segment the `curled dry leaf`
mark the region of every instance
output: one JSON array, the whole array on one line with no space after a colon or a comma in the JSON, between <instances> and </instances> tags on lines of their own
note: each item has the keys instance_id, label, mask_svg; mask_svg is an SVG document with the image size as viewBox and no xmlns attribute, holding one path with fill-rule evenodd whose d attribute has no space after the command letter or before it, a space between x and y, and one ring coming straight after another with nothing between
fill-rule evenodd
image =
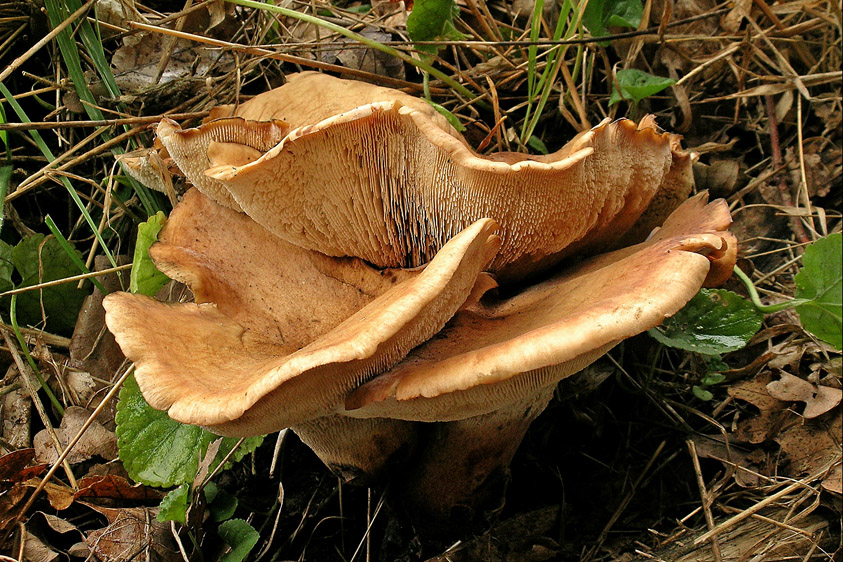
<instances>
[{"instance_id":1,"label":"curled dry leaf","mask_svg":"<svg viewBox=\"0 0 843 562\"><path fill-rule=\"evenodd\" d=\"M81 436L67 457L67 461L72 464L78 463L96 456L109 460L117 459L117 439L114 433L106 429L99 421L94 421ZM71 441L86 422L91 414L84 408L73 406L66 409L59 428L55 432L60 444L64 447ZM37 459L41 462L52 464L58 459L58 453L47 430L43 430L34 437L34 445Z\"/></svg>"},{"instance_id":2,"label":"curled dry leaf","mask_svg":"<svg viewBox=\"0 0 843 562\"><path fill-rule=\"evenodd\" d=\"M813 384L803 379L782 371L780 379L767 384L767 389L770 395L779 400L786 401L800 401L805 402L806 406L803 414L805 418L811 419L819 416L838 406L843 398L843 390L826 386Z\"/></svg>"}]
</instances>

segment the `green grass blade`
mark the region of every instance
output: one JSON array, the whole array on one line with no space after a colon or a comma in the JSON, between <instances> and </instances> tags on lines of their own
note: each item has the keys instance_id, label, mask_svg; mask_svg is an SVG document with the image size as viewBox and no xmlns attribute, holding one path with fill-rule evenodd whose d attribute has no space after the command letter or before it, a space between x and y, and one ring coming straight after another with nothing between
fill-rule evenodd
<instances>
[{"instance_id":1,"label":"green grass blade","mask_svg":"<svg viewBox=\"0 0 843 562\"><path fill-rule=\"evenodd\" d=\"M87 209L67 177L60 175L59 180L66 189L92 231L104 253L113 267L117 267L116 261L102 238L97 226ZM32 122L4 84L0 83L0 91L4 96L21 121L27 123ZM31 130L29 133L45 157L51 162L55 160L55 157L37 130Z\"/></svg>"}]
</instances>

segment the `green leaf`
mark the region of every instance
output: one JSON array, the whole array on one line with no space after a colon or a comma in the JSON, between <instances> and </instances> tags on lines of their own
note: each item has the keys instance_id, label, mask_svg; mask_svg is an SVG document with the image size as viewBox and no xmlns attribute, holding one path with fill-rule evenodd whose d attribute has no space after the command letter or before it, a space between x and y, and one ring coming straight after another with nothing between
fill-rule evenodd
<instances>
[{"instance_id":1,"label":"green leaf","mask_svg":"<svg viewBox=\"0 0 843 562\"><path fill-rule=\"evenodd\" d=\"M700 386L694 385L692 389L693 394L699 399L703 401L710 401L714 398L713 393Z\"/></svg>"},{"instance_id":2,"label":"green leaf","mask_svg":"<svg viewBox=\"0 0 843 562\"><path fill-rule=\"evenodd\" d=\"M159 512L156 518L159 522L174 521L185 524L190 486L187 483L182 485L169 492L162 500L159 506Z\"/></svg>"},{"instance_id":3,"label":"green leaf","mask_svg":"<svg viewBox=\"0 0 843 562\"><path fill-rule=\"evenodd\" d=\"M721 383L725 380L726 376L724 374L717 372L708 372L701 382L702 386L711 386L716 385Z\"/></svg>"},{"instance_id":4,"label":"green leaf","mask_svg":"<svg viewBox=\"0 0 843 562\"><path fill-rule=\"evenodd\" d=\"M583 14L582 21L593 37L602 37L610 34L606 27L611 26L637 28L643 15L643 6L641 0L590 0Z\"/></svg>"},{"instance_id":5,"label":"green leaf","mask_svg":"<svg viewBox=\"0 0 843 562\"><path fill-rule=\"evenodd\" d=\"M840 351L843 346L843 297L843 265L840 258L843 253L843 235L835 233L814 243L806 248L802 258L803 268L795 277L796 288L795 298L811 299L809 302L796 306L796 310L805 329Z\"/></svg>"},{"instance_id":6,"label":"green leaf","mask_svg":"<svg viewBox=\"0 0 843 562\"><path fill-rule=\"evenodd\" d=\"M527 141L527 145L540 153L545 155L549 154L549 150L543 141L538 137L532 134Z\"/></svg>"},{"instance_id":7,"label":"green leaf","mask_svg":"<svg viewBox=\"0 0 843 562\"><path fill-rule=\"evenodd\" d=\"M444 40L462 40L466 37L454 27L454 18L459 15L459 8L454 0L415 0L413 9L407 19L407 32L412 42ZM440 48L434 45L416 45L417 50L434 56Z\"/></svg>"},{"instance_id":8,"label":"green leaf","mask_svg":"<svg viewBox=\"0 0 843 562\"><path fill-rule=\"evenodd\" d=\"M0 292L4 292L13 288L12 276L14 271L14 266L12 258L12 254L13 250L12 246L1 240L0 241Z\"/></svg>"},{"instance_id":9,"label":"green leaf","mask_svg":"<svg viewBox=\"0 0 843 562\"><path fill-rule=\"evenodd\" d=\"M231 518L234 514L239 502L236 497L219 488L214 482L208 482L204 488L205 497L212 519L217 522L221 522Z\"/></svg>"},{"instance_id":10,"label":"green leaf","mask_svg":"<svg viewBox=\"0 0 843 562\"><path fill-rule=\"evenodd\" d=\"M231 550L220 558L218 562L242 562L259 540L259 533L248 523L241 519L232 519L221 524L218 531L219 536L231 547Z\"/></svg>"},{"instance_id":11,"label":"green leaf","mask_svg":"<svg viewBox=\"0 0 843 562\"><path fill-rule=\"evenodd\" d=\"M168 277L157 269L149 256L149 248L157 241L159 233L166 221L166 216L160 211L139 226L130 278L130 292L152 296L169 281Z\"/></svg>"},{"instance_id":12,"label":"green leaf","mask_svg":"<svg viewBox=\"0 0 843 562\"><path fill-rule=\"evenodd\" d=\"M455 128L459 132L464 132L466 129L455 115L447 109L441 105L430 100L424 99L430 105L438 112L443 115L451 126Z\"/></svg>"},{"instance_id":13,"label":"green leaf","mask_svg":"<svg viewBox=\"0 0 843 562\"><path fill-rule=\"evenodd\" d=\"M676 79L655 76L645 72L635 69L626 69L617 72L617 79L620 92L615 88L610 96L609 105L614 105L623 99L631 100L636 103L669 87L676 83Z\"/></svg>"},{"instance_id":14,"label":"green leaf","mask_svg":"<svg viewBox=\"0 0 843 562\"><path fill-rule=\"evenodd\" d=\"M8 132L4 130L0 132L0 140L3 144L8 150L10 148L8 142ZM0 123L7 123L4 106L1 102L0 105Z\"/></svg>"},{"instance_id":15,"label":"green leaf","mask_svg":"<svg viewBox=\"0 0 843 562\"><path fill-rule=\"evenodd\" d=\"M710 355L726 353L742 348L760 328L763 316L757 311L753 305L736 294L729 291L717 289L702 289L685 306L673 316L665 320L662 325L647 331L650 335L663 344L673 347Z\"/></svg>"},{"instance_id":16,"label":"green leaf","mask_svg":"<svg viewBox=\"0 0 843 562\"><path fill-rule=\"evenodd\" d=\"M76 283L65 283L19 294L17 302L17 316L21 323L36 325L42 322L42 305L43 314L46 318L46 329L61 334L70 334L75 326L76 320L83 301L87 295L87 291L78 289ZM49 281L58 280L78 274L78 269L74 261L65 251L55 237L46 237L42 234L35 234L20 241L11 251L11 260L21 279L17 287L25 287ZM82 255L76 250L71 249L80 260Z\"/></svg>"},{"instance_id":17,"label":"green leaf","mask_svg":"<svg viewBox=\"0 0 843 562\"><path fill-rule=\"evenodd\" d=\"M218 436L199 427L180 423L172 419L164 412L153 409L144 399L134 378L129 377L120 392L116 418L119 456L131 478L146 485L168 487L192 482L197 472L199 459ZM255 449L262 442L263 436L247 438L231 458L232 462L236 462ZM218 454L210 467L212 471L239 440L232 438L224 438Z\"/></svg>"}]
</instances>

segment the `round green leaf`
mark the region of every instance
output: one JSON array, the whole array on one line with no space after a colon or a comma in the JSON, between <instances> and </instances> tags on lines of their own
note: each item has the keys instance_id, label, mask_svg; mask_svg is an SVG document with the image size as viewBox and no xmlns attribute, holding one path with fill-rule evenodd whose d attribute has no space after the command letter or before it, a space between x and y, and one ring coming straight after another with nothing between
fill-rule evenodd
<instances>
[{"instance_id":1,"label":"round green leaf","mask_svg":"<svg viewBox=\"0 0 843 562\"><path fill-rule=\"evenodd\" d=\"M827 342L839 350L843 348L843 268L840 258L843 253L843 235L836 233L822 239L807 247L802 258L803 268L795 277L796 288L795 295L797 299L809 299L811 300L795 307L804 328L820 339Z\"/></svg>"},{"instance_id":2,"label":"round green leaf","mask_svg":"<svg viewBox=\"0 0 843 562\"><path fill-rule=\"evenodd\" d=\"M761 327L762 316L753 305L736 294L729 291L717 289L713 290L702 289L675 315L665 320L661 326L648 330L650 335L665 345L709 355L726 353L742 348Z\"/></svg>"}]
</instances>

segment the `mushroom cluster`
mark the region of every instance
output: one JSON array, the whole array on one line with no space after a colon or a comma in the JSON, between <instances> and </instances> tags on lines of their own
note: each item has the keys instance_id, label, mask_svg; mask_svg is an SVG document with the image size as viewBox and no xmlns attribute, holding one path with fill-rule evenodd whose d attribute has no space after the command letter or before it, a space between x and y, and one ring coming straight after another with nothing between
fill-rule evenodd
<instances>
[{"instance_id":1,"label":"mushroom cluster","mask_svg":"<svg viewBox=\"0 0 843 562\"><path fill-rule=\"evenodd\" d=\"M504 473L528 426L547 404L558 381L584 368L622 340L654 327L681 308L701 287L718 284L730 275L737 250L725 201L707 203L705 193L692 197L691 156L680 149L678 136L659 132L653 120L604 122L581 134L557 152L543 157L504 152L481 157L428 103L398 91L306 72L238 107L219 106L203 126L184 130L170 120L161 121L157 134L167 153L195 186L176 206L150 254L161 271L191 287L194 302L168 303L124 292L106 297L107 323L127 357L136 363L136 379L147 401L180 422L201 425L221 435L247 436L291 427L333 470L348 479L371 482L389 473L417 517L446 522L456 506L476 508L493 478Z\"/></svg>"}]
</instances>

